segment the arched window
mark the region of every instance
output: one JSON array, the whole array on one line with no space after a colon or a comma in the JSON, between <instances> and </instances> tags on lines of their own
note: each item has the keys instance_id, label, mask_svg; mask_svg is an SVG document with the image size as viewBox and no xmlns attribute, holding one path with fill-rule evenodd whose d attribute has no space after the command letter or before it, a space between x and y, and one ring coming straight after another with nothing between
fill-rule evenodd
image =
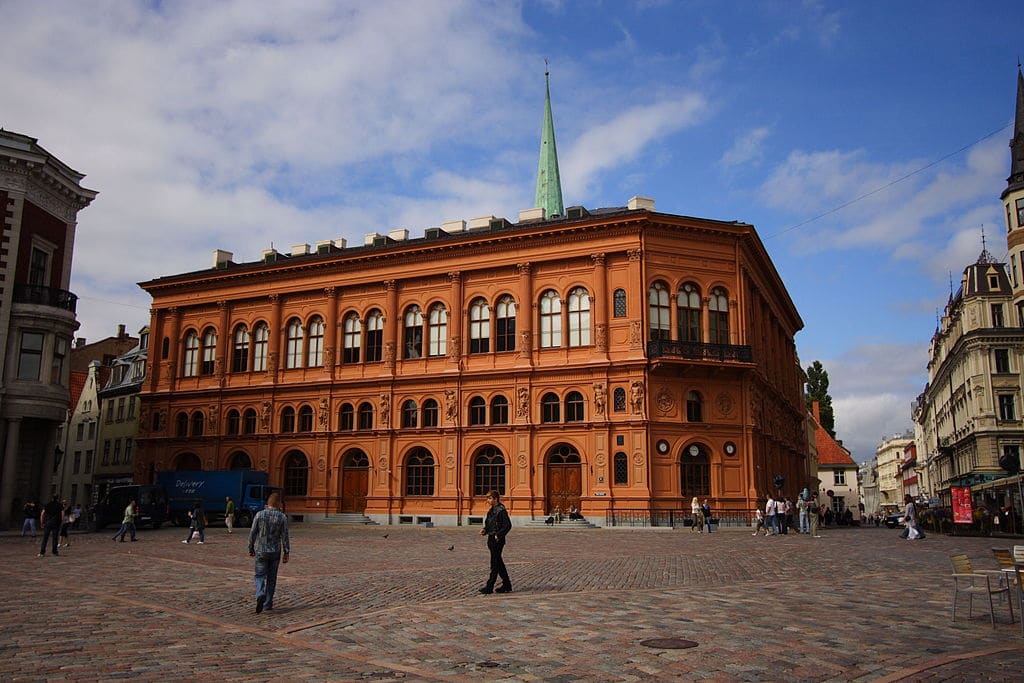
<instances>
[{"instance_id":1,"label":"arched window","mask_svg":"<svg viewBox=\"0 0 1024 683\"><path fill-rule=\"evenodd\" d=\"M187 413L183 412L179 412L176 416L176 422L175 433L177 437L184 437L188 436L189 418Z\"/></svg>"},{"instance_id":2,"label":"arched window","mask_svg":"<svg viewBox=\"0 0 1024 683\"><path fill-rule=\"evenodd\" d=\"M500 495L505 495L505 476L506 470L505 459L499 450L488 445L479 451L474 460L474 473L473 490L475 496L484 496L491 491L497 491Z\"/></svg>"},{"instance_id":3,"label":"arched window","mask_svg":"<svg viewBox=\"0 0 1024 683\"><path fill-rule=\"evenodd\" d=\"M284 408L281 414L281 424L280 431L283 433L291 433L295 431L295 409L289 406Z\"/></svg>"},{"instance_id":4,"label":"arched window","mask_svg":"<svg viewBox=\"0 0 1024 683\"><path fill-rule=\"evenodd\" d=\"M628 460L626 454L622 452L618 452L614 454L613 465L614 485L626 485L629 483L628 479Z\"/></svg>"},{"instance_id":5,"label":"arched window","mask_svg":"<svg viewBox=\"0 0 1024 683\"><path fill-rule=\"evenodd\" d=\"M382 359L383 339L383 316L379 310L373 310L367 315L366 322L366 362L380 362Z\"/></svg>"},{"instance_id":6,"label":"arched window","mask_svg":"<svg viewBox=\"0 0 1024 683\"><path fill-rule=\"evenodd\" d=\"M257 415L255 410L250 408L251 409L246 409L243 415L242 429L244 434L252 434L256 433L257 423Z\"/></svg>"},{"instance_id":7,"label":"arched window","mask_svg":"<svg viewBox=\"0 0 1024 683\"><path fill-rule=\"evenodd\" d=\"M701 304L700 290L693 282L688 282L683 285L678 294L677 299L678 339L681 341L700 342L702 337Z\"/></svg>"},{"instance_id":8,"label":"arched window","mask_svg":"<svg viewBox=\"0 0 1024 683\"><path fill-rule=\"evenodd\" d=\"M422 423L423 427L438 427L439 411L439 405L437 401L431 398L429 398L424 401L422 409Z\"/></svg>"},{"instance_id":9,"label":"arched window","mask_svg":"<svg viewBox=\"0 0 1024 683\"><path fill-rule=\"evenodd\" d=\"M308 476L309 472L308 461L305 455L299 451L291 451L285 457L283 485L284 496L296 496L303 497L307 495L308 487Z\"/></svg>"},{"instance_id":10,"label":"arched window","mask_svg":"<svg viewBox=\"0 0 1024 683\"><path fill-rule=\"evenodd\" d=\"M579 422L584 420L584 401L582 396L579 392L573 391L567 394L565 401L565 416L566 422Z\"/></svg>"},{"instance_id":11,"label":"arched window","mask_svg":"<svg viewBox=\"0 0 1024 683\"><path fill-rule=\"evenodd\" d=\"M429 355L435 357L447 355L447 311L443 304L438 303L431 307L429 318Z\"/></svg>"},{"instance_id":12,"label":"arched window","mask_svg":"<svg viewBox=\"0 0 1024 683\"><path fill-rule=\"evenodd\" d=\"M226 433L229 435L238 435L240 428L240 415L238 411L234 409L227 411L226 420Z\"/></svg>"},{"instance_id":13,"label":"arched window","mask_svg":"<svg viewBox=\"0 0 1024 683\"><path fill-rule=\"evenodd\" d=\"M308 405L301 405L298 415L298 432L309 432L313 431L314 412L312 407Z\"/></svg>"},{"instance_id":14,"label":"arched window","mask_svg":"<svg viewBox=\"0 0 1024 683\"><path fill-rule=\"evenodd\" d=\"M373 429L374 417L373 405L368 402L362 402L358 408L358 430L369 430Z\"/></svg>"},{"instance_id":15,"label":"arched window","mask_svg":"<svg viewBox=\"0 0 1024 683\"><path fill-rule=\"evenodd\" d=\"M681 495L685 498L696 496L701 497L710 495L710 467L706 449L700 447L696 447L698 454L693 456L691 452L695 447L691 446L684 449L681 459Z\"/></svg>"},{"instance_id":16,"label":"arched window","mask_svg":"<svg viewBox=\"0 0 1024 683\"><path fill-rule=\"evenodd\" d=\"M354 449L347 452L344 457L344 469L369 469L370 463L367 455L362 451L358 449Z\"/></svg>"},{"instance_id":17,"label":"arched window","mask_svg":"<svg viewBox=\"0 0 1024 683\"><path fill-rule=\"evenodd\" d=\"M236 327L233 337L232 362L232 372L238 373L247 371L249 363L249 355L250 337L248 329L243 323Z\"/></svg>"},{"instance_id":18,"label":"arched window","mask_svg":"<svg viewBox=\"0 0 1024 683\"><path fill-rule=\"evenodd\" d=\"M355 427L355 412L351 403L343 403L339 412L339 431L352 431Z\"/></svg>"},{"instance_id":19,"label":"arched window","mask_svg":"<svg viewBox=\"0 0 1024 683\"><path fill-rule=\"evenodd\" d=\"M540 348L549 348L560 347L562 343L561 337L562 331L561 308L561 301L557 293L553 290L547 290L540 296Z\"/></svg>"},{"instance_id":20,"label":"arched window","mask_svg":"<svg viewBox=\"0 0 1024 683\"><path fill-rule=\"evenodd\" d=\"M613 408L614 412L626 412L626 393L624 388L619 387L613 390Z\"/></svg>"},{"instance_id":21,"label":"arched window","mask_svg":"<svg viewBox=\"0 0 1024 683\"><path fill-rule=\"evenodd\" d=\"M323 365L324 320L319 316L315 316L310 320L309 329L309 336L307 358L307 367L322 367Z\"/></svg>"},{"instance_id":22,"label":"arched window","mask_svg":"<svg viewBox=\"0 0 1024 683\"><path fill-rule=\"evenodd\" d=\"M469 425L485 425L487 412L485 398L478 396L474 396L469 403Z\"/></svg>"},{"instance_id":23,"label":"arched window","mask_svg":"<svg viewBox=\"0 0 1024 683\"><path fill-rule=\"evenodd\" d=\"M407 496L434 496L434 459L430 452L423 448L415 448L409 454L406 464L406 485L405 492Z\"/></svg>"},{"instance_id":24,"label":"arched window","mask_svg":"<svg viewBox=\"0 0 1024 683\"><path fill-rule=\"evenodd\" d=\"M703 401L701 395L695 391L690 391L687 395L686 403L687 417L687 421L698 423L703 421L702 416L702 405Z\"/></svg>"},{"instance_id":25,"label":"arched window","mask_svg":"<svg viewBox=\"0 0 1024 683\"><path fill-rule=\"evenodd\" d=\"M558 396L553 393L547 393L543 395L541 402L542 423L556 423L560 422L560 402Z\"/></svg>"},{"instance_id":26,"label":"arched window","mask_svg":"<svg viewBox=\"0 0 1024 683\"><path fill-rule=\"evenodd\" d=\"M551 450L548 460L549 464L579 464L581 461L579 454L574 447L567 444L560 444Z\"/></svg>"},{"instance_id":27,"label":"arched window","mask_svg":"<svg viewBox=\"0 0 1024 683\"><path fill-rule=\"evenodd\" d=\"M729 344L729 326L728 303L726 292L721 288L716 288L711 291L709 302L709 342L715 344Z\"/></svg>"},{"instance_id":28,"label":"arched window","mask_svg":"<svg viewBox=\"0 0 1024 683\"><path fill-rule=\"evenodd\" d=\"M252 469L252 463L250 457L243 451L236 451L229 457L228 470L248 470Z\"/></svg>"},{"instance_id":29,"label":"arched window","mask_svg":"<svg viewBox=\"0 0 1024 683\"><path fill-rule=\"evenodd\" d=\"M494 425L508 424L509 420L509 404L507 399L501 395L497 395L492 399L491 406L491 424Z\"/></svg>"},{"instance_id":30,"label":"arched window","mask_svg":"<svg viewBox=\"0 0 1024 683\"><path fill-rule=\"evenodd\" d=\"M169 355L170 341L169 337L164 337L162 341L161 348L161 359L166 360Z\"/></svg>"},{"instance_id":31,"label":"arched window","mask_svg":"<svg viewBox=\"0 0 1024 683\"><path fill-rule=\"evenodd\" d=\"M486 353L490 351L490 308L486 300L479 298L473 301L470 306L470 338L469 353L473 354L480 353Z\"/></svg>"},{"instance_id":32,"label":"arched window","mask_svg":"<svg viewBox=\"0 0 1024 683\"><path fill-rule=\"evenodd\" d=\"M353 312L345 316L343 326L343 356L342 361L346 364L359 362L360 358L362 330L362 325L357 314Z\"/></svg>"},{"instance_id":33,"label":"arched window","mask_svg":"<svg viewBox=\"0 0 1024 683\"><path fill-rule=\"evenodd\" d=\"M253 372L265 372L267 369L267 359L269 332L268 326L264 323L258 323L254 329L253 338Z\"/></svg>"},{"instance_id":34,"label":"arched window","mask_svg":"<svg viewBox=\"0 0 1024 683\"><path fill-rule=\"evenodd\" d=\"M188 377L192 377L197 376L198 368L199 338L195 331L190 330L185 336L184 345L183 376Z\"/></svg>"},{"instance_id":35,"label":"arched window","mask_svg":"<svg viewBox=\"0 0 1024 683\"><path fill-rule=\"evenodd\" d=\"M615 290L613 294L613 316L616 318L622 318L627 317L627 299L625 290L620 288Z\"/></svg>"},{"instance_id":36,"label":"arched window","mask_svg":"<svg viewBox=\"0 0 1024 683\"><path fill-rule=\"evenodd\" d=\"M293 318L288 322L287 329L287 337L285 361L285 367L291 369L302 367L303 330L301 321L297 318Z\"/></svg>"},{"instance_id":37,"label":"arched window","mask_svg":"<svg viewBox=\"0 0 1024 683\"><path fill-rule=\"evenodd\" d=\"M590 346L590 331L591 327L590 312L590 297L585 288L575 288L569 293L568 305L569 347Z\"/></svg>"},{"instance_id":38,"label":"arched window","mask_svg":"<svg viewBox=\"0 0 1024 683\"><path fill-rule=\"evenodd\" d=\"M202 464L200 458L194 453L186 452L180 454L175 457L173 471L202 471Z\"/></svg>"},{"instance_id":39,"label":"arched window","mask_svg":"<svg viewBox=\"0 0 1024 683\"><path fill-rule=\"evenodd\" d=\"M414 305L407 308L404 317L403 340L404 358L409 359L421 358L423 353L423 317L419 306Z\"/></svg>"},{"instance_id":40,"label":"arched window","mask_svg":"<svg viewBox=\"0 0 1024 683\"><path fill-rule=\"evenodd\" d=\"M401 418L401 426L404 428L416 428L418 424L418 407L415 401L410 399L405 401L402 405Z\"/></svg>"},{"instance_id":41,"label":"arched window","mask_svg":"<svg viewBox=\"0 0 1024 683\"><path fill-rule=\"evenodd\" d=\"M205 418L204 414L201 410L197 410L192 414L191 425L191 436L196 437L204 435L204 424Z\"/></svg>"},{"instance_id":42,"label":"arched window","mask_svg":"<svg viewBox=\"0 0 1024 683\"><path fill-rule=\"evenodd\" d=\"M670 340L670 319L669 294L667 286L660 280L651 285L649 292L649 310L650 340Z\"/></svg>"},{"instance_id":43,"label":"arched window","mask_svg":"<svg viewBox=\"0 0 1024 683\"><path fill-rule=\"evenodd\" d=\"M499 299L496 309L496 352L503 352L515 351L516 346L516 305L514 300L511 296L507 295Z\"/></svg>"},{"instance_id":44,"label":"arched window","mask_svg":"<svg viewBox=\"0 0 1024 683\"><path fill-rule=\"evenodd\" d=\"M215 368L217 337L216 333L213 328L207 328L204 332L202 342L202 362L200 371L202 375L210 375L214 374Z\"/></svg>"}]
</instances>

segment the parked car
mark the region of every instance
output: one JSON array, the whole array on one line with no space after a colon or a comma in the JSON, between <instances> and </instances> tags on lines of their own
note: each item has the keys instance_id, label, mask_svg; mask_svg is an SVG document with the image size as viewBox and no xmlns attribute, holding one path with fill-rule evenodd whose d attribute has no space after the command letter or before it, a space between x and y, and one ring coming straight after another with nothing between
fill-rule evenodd
<instances>
[{"instance_id":1,"label":"parked car","mask_svg":"<svg viewBox=\"0 0 1024 683\"><path fill-rule=\"evenodd\" d=\"M903 513L894 513L886 516L884 522L887 528L891 529L904 526L902 519L903 517Z\"/></svg>"}]
</instances>

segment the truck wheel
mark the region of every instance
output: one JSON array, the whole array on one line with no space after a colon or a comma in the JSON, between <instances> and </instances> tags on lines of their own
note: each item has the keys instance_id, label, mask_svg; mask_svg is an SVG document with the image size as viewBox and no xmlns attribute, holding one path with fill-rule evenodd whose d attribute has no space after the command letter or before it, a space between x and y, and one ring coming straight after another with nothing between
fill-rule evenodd
<instances>
[{"instance_id":1,"label":"truck wheel","mask_svg":"<svg viewBox=\"0 0 1024 683\"><path fill-rule=\"evenodd\" d=\"M250 527L252 523L252 518L249 512L240 512L237 517L239 526L244 527Z\"/></svg>"}]
</instances>

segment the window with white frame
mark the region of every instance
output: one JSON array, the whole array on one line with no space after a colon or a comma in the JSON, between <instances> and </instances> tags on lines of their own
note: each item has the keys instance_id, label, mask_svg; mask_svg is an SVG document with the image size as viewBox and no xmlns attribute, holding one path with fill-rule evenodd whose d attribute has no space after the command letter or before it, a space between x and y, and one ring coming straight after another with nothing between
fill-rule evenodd
<instances>
[{"instance_id":1,"label":"window with white frame","mask_svg":"<svg viewBox=\"0 0 1024 683\"><path fill-rule=\"evenodd\" d=\"M232 372L238 373L248 371L248 366L250 337L248 329L245 324L241 324L236 327L233 338L232 361Z\"/></svg>"},{"instance_id":2,"label":"window with white frame","mask_svg":"<svg viewBox=\"0 0 1024 683\"><path fill-rule=\"evenodd\" d=\"M572 290L568 298L568 309L569 347L590 346L590 330L591 326L590 315L590 298L586 289L580 287Z\"/></svg>"},{"instance_id":3,"label":"window with white frame","mask_svg":"<svg viewBox=\"0 0 1024 683\"><path fill-rule=\"evenodd\" d=\"M447 310L443 304L438 303L431 307L429 315L429 355L433 357L445 356L447 352Z\"/></svg>"},{"instance_id":4,"label":"window with white frame","mask_svg":"<svg viewBox=\"0 0 1024 683\"><path fill-rule=\"evenodd\" d=\"M700 290L695 283L687 282L681 288L677 297L678 340L683 341L700 342L702 337L701 302Z\"/></svg>"},{"instance_id":5,"label":"window with white frame","mask_svg":"<svg viewBox=\"0 0 1024 683\"><path fill-rule=\"evenodd\" d=\"M502 352L514 351L516 347L516 303L511 296L506 295L500 298L496 307L496 318L495 322L496 330L496 352Z\"/></svg>"},{"instance_id":6,"label":"window with white frame","mask_svg":"<svg viewBox=\"0 0 1024 683\"><path fill-rule=\"evenodd\" d=\"M366 322L366 362L379 362L382 360L383 340L383 316L379 310L373 310L367 315Z\"/></svg>"},{"instance_id":7,"label":"window with white frame","mask_svg":"<svg viewBox=\"0 0 1024 683\"><path fill-rule=\"evenodd\" d=\"M287 338L285 362L285 367L289 369L300 368L302 365L303 330L301 321L297 318L293 318L288 322L287 329Z\"/></svg>"},{"instance_id":8,"label":"window with white frame","mask_svg":"<svg viewBox=\"0 0 1024 683\"><path fill-rule=\"evenodd\" d=\"M267 368L269 329L265 323L260 323L255 326L253 336L253 372L265 372Z\"/></svg>"},{"instance_id":9,"label":"window with white frame","mask_svg":"<svg viewBox=\"0 0 1024 683\"><path fill-rule=\"evenodd\" d=\"M845 470L841 469L833 470L834 478L834 485L846 485L846 475Z\"/></svg>"},{"instance_id":10,"label":"window with white frame","mask_svg":"<svg viewBox=\"0 0 1024 683\"><path fill-rule=\"evenodd\" d=\"M310 320L309 329L309 335L307 359L307 367L321 367L323 363L324 323L323 319L319 316L315 316Z\"/></svg>"},{"instance_id":11,"label":"window with white frame","mask_svg":"<svg viewBox=\"0 0 1024 683\"><path fill-rule=\"evenodd\" d=\"M345 316L343 324L343 353L342 360L343 364L358 363L360 360L360 355L362 340L362 325L357 313L353 312Z\"/></svg>"},{"instance_id":12,"label":"window with white frame","mask_svg":"<svg viewBox=\"0 0 1024 683\"><path fill-rule=\"evenodd\" d=\"M403 341L404 355L403 357L407 359L417 359L422 357L423 353L423 317L421 309L416 304L407 308L404 317Z\"/></svg>"},{"instance_id":13,"label":"window with white frame","mask_svg":"<svg viewBox=\"0 0 1024 683\"><path fill-rule=\"evenodd\" d=\"M560 347L562 343L561 301L557 293L553 290L547 290L540 296L540 348L551 348Z\"/></svg>"},{"instance_id":14,"label":"window with white frame","mask_svg":"<svg viewBox=\"0 0 1024 683\"><path fill-rule=\"evenodd\" d=\"M709 341L713 344L729 344L729 326L728 299L725 290L721 288L716 288L711 291L709 302Z\"/></svg>"},{"instance_id":15,"label":"window with white frame","mask_svg":"<svg viewBox=\"0 0 1024 683\"><path fill-rule=\"evenodd\" d=\"M469 354L486 353L490 351L490 308L486 300L479 298L473 301L470 306L470 341Z\"/></svg>"},{"instance_id":16,"label":"window with white frame","mask_svg":"<svg viewBox=\"0 0 1024 683\"><path fill-rule=\"evenodd\" d=\"M666 341L670 339L670 314L668 289L664 282L658 281L652 284L649 290L649 332L651 340L662 340Z\"/></svg>"},{"instance_id":17,"label":"window with white frame","mask_svg":"<svg viewBox=\"0 0 1024 683\"><path fill-rule=\"evenodd\" d=\"M213 328L208 328L204 331L202 345L202 364L200 369L201 375L210 375L214 374L217 342L217 335Z\"/></svg>"}]
</instances>

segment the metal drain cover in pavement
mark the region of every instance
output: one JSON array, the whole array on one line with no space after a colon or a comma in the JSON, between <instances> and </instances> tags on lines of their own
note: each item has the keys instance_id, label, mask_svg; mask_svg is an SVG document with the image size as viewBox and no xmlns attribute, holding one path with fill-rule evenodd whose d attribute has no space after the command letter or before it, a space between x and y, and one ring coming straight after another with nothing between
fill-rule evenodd
<instances>
[{"instance_id":1,"label":"metal drain cover in pavement","mask_svg":"<svg viewBox=\"0 0 1024 683\"><path fill-rule=\"evenodd\" d=\"M655 638L641 641L640 644L646 647L664 649L684 649L696 647L698 643L694 641L677 638Z\"/></svg>"}]
</instances>

